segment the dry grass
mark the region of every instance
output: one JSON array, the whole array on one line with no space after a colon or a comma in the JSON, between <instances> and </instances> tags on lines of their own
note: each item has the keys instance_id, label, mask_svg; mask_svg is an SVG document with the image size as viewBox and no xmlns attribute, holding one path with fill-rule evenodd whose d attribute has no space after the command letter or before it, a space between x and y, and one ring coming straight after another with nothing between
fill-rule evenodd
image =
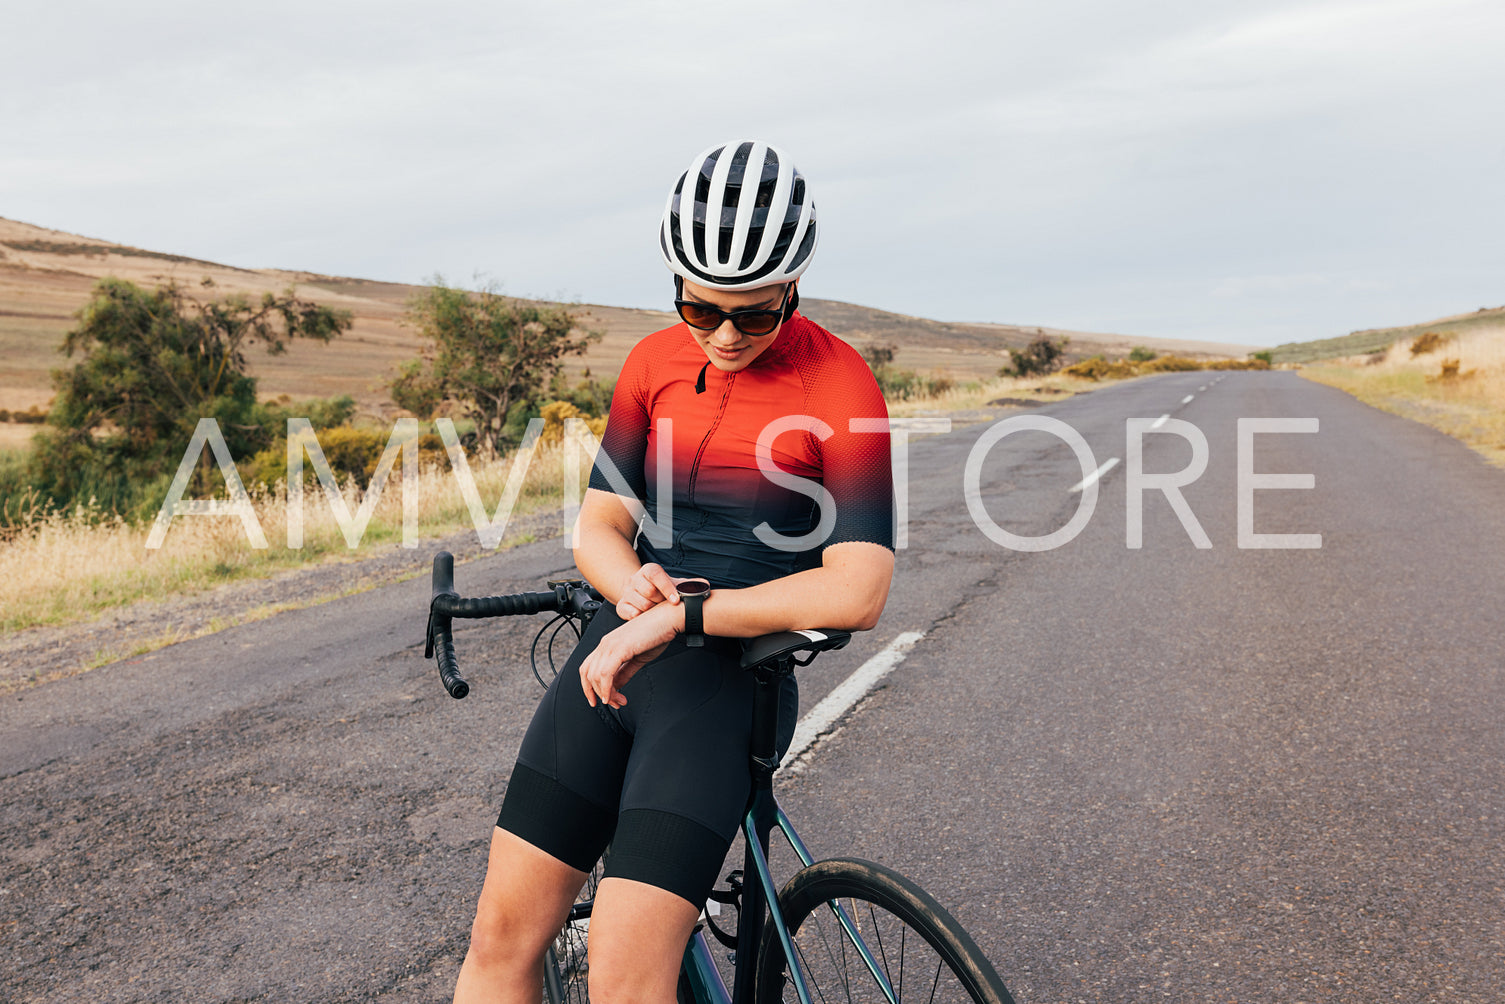
<instances>
[{"instance_id":1,"label":"dry grass","mask_svg":"<svg viewBox=\"0 0 1505 1004\"><path fill-rule=\"evenodd\" d=\"M1001 398L1010 398L1046 402L1061 399L1092 388L1092 382L1058 374L1041 377L1000 377L958 384L940 394L888 403L891 417L900 418L944 412L962 412L983 409Z\"/></svg>"},{"instance_id":2,"label":"dry grass","mask_svg":"<svg viewBox=\"0 0 1505 1004\"><path fill-rule=\"evenodd\" d=\"M150 525L134 525L86 505L37 517L25 531L0 544L0 632L77 622L138 600L196 593L230 580L267 575L317 562L359 559L378 549L401 546L403 491L415 496L419 538L431 538L472 528L472 517L448 464L426 468L411 486L390 481L356 550L349 549L322 491L314 490L304 496L304 546L297 551L286 547L288 506L284 488L252 493L253 505L269 546L263 550L251 547L238 517L177 517L159 550L146 549ZM534 453L514 511L516 516L561 504L565 450L559 445L540 445ZM488 463L469 460L478 492L491 515L503 493L513 458L507 457ZM351 482L343 490L349 512L355 513L362 492ZM582 485L588 474L589 457L582 451Z\"/></svg>"},{"instance_id":3,"label":"dry grass","mask_svg":"<svg viewBox=\"0 0 1505 1004\"><path fill-rule=\"evenodd\" d=\"M287 548L288 503L284 486L252 491L252 505L269 547L252 548L239 518L176 517L160 550L145 547L151 526L132 524L90 505L35 516L26 530L0 543L0 633L82 621L142 599L190 595L232 580L260 577L321 562L356 560L401 543L403 491L415 497L419 537L430 539L473 528L472 516L448 462L425 468L411 486L394 477L385 490L357 549L350 550L321 489L305 492L303 548ZM1091 386L1088 382L1054 375L1046 378L1000 378L958 385L940 395L892 404L894 417L983 409L999 398L1054 401ZM566 453L554 430L552 423L533 456L514 512L516 516L558 506L562 500ZM487 463L470 458L471 471L489 517L503 494L513 460L511 456ZM342 490L349 512L355 513L363 492L351 481ZM581 451L581 485L588 477L590 457ZM111 651L98 653L102 661L136 653ZM183 639L164 636L160 645Z\"/></svg>"},{"instance_id":4,"label":"dry grass","mask_svg":"<svg viewBox=\"0 0 1505 1004\"><path fill-rule=\"evenodd\" d=\"M1427 337L1427 332L1395 343L1381 356L1358 356L1305 366L1301 372L1305 377L1340 389L1373 406L1425 423L1467 443L1496 464L1505 467L1505 324L1479 327L1453 337L1433 338L1414 356L1411 348Z\"/></svg>"}]
</instances>

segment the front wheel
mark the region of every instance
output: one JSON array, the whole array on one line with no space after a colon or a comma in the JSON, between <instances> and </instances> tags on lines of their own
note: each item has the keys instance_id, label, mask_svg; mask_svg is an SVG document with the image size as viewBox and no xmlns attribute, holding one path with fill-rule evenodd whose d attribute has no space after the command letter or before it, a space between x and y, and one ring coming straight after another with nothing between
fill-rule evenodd
<instances>
[{"instance_id":1,"label":"front wheel","mask_svg":"<svg viewBox=\"0 0 1505 1004\"><path fill-rule=\"evenodd\" d=\"M1013 998L973 940L935 899L904 877L880 865L858 859L835 859L816 863L798 872L779 894L779 905L813 1002L830 1001L974 1001L983 1004L1013 1004ZM769 924L765 929L759 955L756 997L759 1004L799 1001L776 930Z\"/></svg>"}]
</instances>

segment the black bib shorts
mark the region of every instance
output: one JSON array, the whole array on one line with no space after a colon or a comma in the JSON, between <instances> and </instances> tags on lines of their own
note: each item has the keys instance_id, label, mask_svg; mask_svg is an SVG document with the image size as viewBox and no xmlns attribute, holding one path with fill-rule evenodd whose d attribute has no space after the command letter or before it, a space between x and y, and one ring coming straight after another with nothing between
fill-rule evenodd
<instances>
[{"instance_id":1,"label":"black bib shorts","mask_svg":"<svg viewBox=\"0 0 1505 1004\"><path fill-rule=\"evenodd\" d=\"M741 644L735 639L707 638L705 648L689 648L677 637L659 658L641 669L621 690L628 703L620 709L589 705L582 690L578 668L603 635L623 623L610 606L602 606L541 702L524 737L496 824L579 871L590 871L604 852L604 875L643 882L673 893L698 906L704 903L740 825L750 790L749 757L754 675L740 668ZM797 716L798 696L792 675L781 692L778 749L787 750Z\"/></svg>"}]
</instances>

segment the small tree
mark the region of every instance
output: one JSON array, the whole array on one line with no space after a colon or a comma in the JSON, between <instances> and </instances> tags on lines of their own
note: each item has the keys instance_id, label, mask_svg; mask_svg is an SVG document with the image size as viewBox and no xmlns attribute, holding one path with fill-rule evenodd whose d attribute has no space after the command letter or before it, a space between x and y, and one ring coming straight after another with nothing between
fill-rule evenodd
<instances>
[{"instance_id":1,"label":"small tree","mask_svg":"<svg viewBox=\"0 0 1505 1004\"><path fill-rule=\"evenodd\" d=\"M582 354L602 333L580 329L577 318L565 309L505 297L489 287L473 293L437 282L411 299L406 319L433 343L423 359L407 364L390 386L396 403L426 418L442 400L453 399L461 405L464 415L474 421L482 452L492 456L510 411L520 403L532 402L553 377L562 372L564 356Z\"/></svg>"},{"instance_id":2,"label":"small tree","mask_svg":"<svg viewBox=\"0 0 1505 1004\"><path fill-rule=\"evenodd\" d=\"M1010 350L1011 364L1000 369L1000 375L1022 377L1033 375L1041 375L1052 372L1061 364L1064 348L1070 339L1064 337L1057 342L1037 329L1037 336L1023 348Z\"/></svg>"},{"instance_id":3,"label":"small tree","mask_svg":"<svg viewBox=\"0 0 1505 1004\"><path fill-rule=\"evenodd\" d=\"M257 417L256 380L246 373L248 349L259 342L270 354L282 354L294 337L327 341L351 326L351 314L298 298L291 288L281 295L265 294L257 302L239 293L204 303L191 298L173 282L149 292L129 281L107 278L96 284L91 301L79 312L79 325L66 335L60 351L82 357L72 368L52 372L57 395L47 420L52 429L38 436L35 459L39 484L55 501L66 502L93 491L105 504L124 509L153 480L175 469L183 446L201 417L216 417L234 456L252 453L266 436Z\"/></svg>"},{"instance_id":4,"label":"small tree","mask_svg":"<svg viewBox=\"0 0 1505 1004\"><path fill-rule=\"evenodd\" d=\"M892 344L882 343L871 343L861 352L864 358L875 372L881 368L891 365L895 357L896 349Z\"/></svg>"}]
</instances>

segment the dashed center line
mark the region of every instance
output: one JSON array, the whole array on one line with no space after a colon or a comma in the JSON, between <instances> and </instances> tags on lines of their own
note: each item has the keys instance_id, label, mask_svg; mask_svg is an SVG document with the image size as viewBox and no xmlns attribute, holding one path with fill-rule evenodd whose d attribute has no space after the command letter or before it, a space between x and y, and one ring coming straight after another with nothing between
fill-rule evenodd
<instances>
[{"instance_id":1,"label":"dashed center line","mask_svg":"<svg viewBox=\"0 0 1505 1004\"><path fill-rule=\"evenodd\" d=\"M1093 484L1120 462L1120 458L1114 457L1107 461L1078 483L1069 489L1069 493L1078 493Z\"/></svg>"},{"instance_id":2,"label":"dashed center line","mask_svg":"<svg viewBox=\"0 0 1505 1004\"><path fill-rule=\"evenodd\" d=\"M1163 414L1153 422L1149 429L1153 430L1161 428L1170 418L1169 414Z\"/></svg>"},{"instance_id":3,"label":"dashed center line","mask_svg":"<svg viewBox=\"0 0 1505 1004\"><path fill-rule=\"evenodd\" d=\"M1181 400L1181 404L1185 404L1189 403L1194 399L1195 395L1193 394L1189 394Z\"/></svg>"}]
</instances>

